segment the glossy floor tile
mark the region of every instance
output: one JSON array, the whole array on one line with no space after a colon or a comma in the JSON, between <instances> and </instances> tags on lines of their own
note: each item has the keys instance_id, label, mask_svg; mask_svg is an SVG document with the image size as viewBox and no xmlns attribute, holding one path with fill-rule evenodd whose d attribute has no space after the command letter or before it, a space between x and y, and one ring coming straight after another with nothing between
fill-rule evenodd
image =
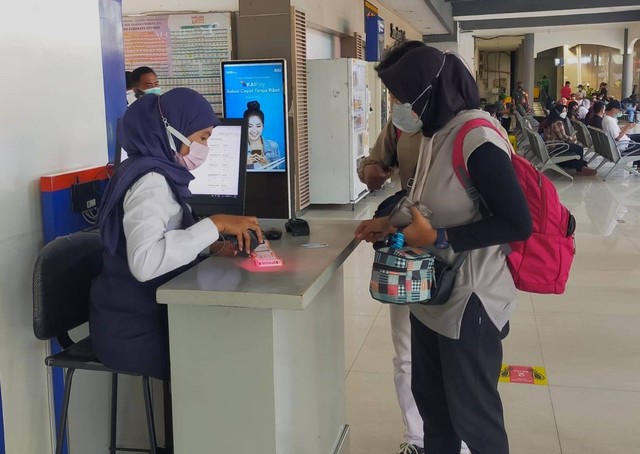
<instances>
[{"instance_id":1,"label":"glossy floor tile","mask_svg":"<svg viewBox=\"0 0 640 454\"><path fill-rule=\"evenodd\" d=\"M499 384L512 454L597 454L640 453L640 274L640 179L617 170L602 182L606 168L595 177L576 177L573 181L548 173L564 202L577 219L576 245L577 251L566 292L562 295L539 295L519 292L509 335L504 342L504 363L546 367L550 387L504 383ZM369 244L361 244L345 264L345 307L347 415L351 429L351 454L394 454L402 441L403 425L394 388L392 358L394 353L389 322L389 308L370 298L368 288L373 252ZM353 212L349 206L312 207L304 217L318 217L340 219L368 219L380 201L398 189L395 183L359 202Z\"/></svg>"}]
</instances>

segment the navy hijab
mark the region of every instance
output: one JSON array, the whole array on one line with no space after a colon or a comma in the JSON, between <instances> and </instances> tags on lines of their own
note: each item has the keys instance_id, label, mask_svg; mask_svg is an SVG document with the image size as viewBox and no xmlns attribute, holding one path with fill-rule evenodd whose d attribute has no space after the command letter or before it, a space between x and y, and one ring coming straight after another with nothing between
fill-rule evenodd
<instances>
[{"instance_id":1,"label":"navy hijab","mask_svg":"<svg viewBox=\"0 0 640 454\"><path fill-rule=\"evenodd\" d=\"M164 175L180 197L185 198L191 195L187 185L194 178L188 170L176 162L175 153L171 148L162 117L162 114L171 126L187 137L197 131L221 124L207 100L196 91L186 88L175 88L160 96L146 94L130 106L122 119L118 133L120 144L129 156L118 168L108 184L100 206L99 221L103 245L109 254L114 254L117 248L121 230L121 215L120 208L124 195L141 176L152 171L156 171ZM182 143L177 138L173 137L178 151Z\"/></svg>"},{"instance_id":2,"label":"navy hijab","mask_svg":"<svg viewBox=\"0 0 640 454\"><path fill-rule=\"evenodd\" d=\"M423 124L422 131L424 136L431 137L451 120L460 111L479 108L480 101L478 88L475 80L463 61L454 54L444 54L439 50L428 46L424 46L409 51L393 65L379 73L380 78L394 97L403 103L414 103L411 109L419 115L424 111L421 117ZM430 90L418 98L429 85L433 85Z\"/></svg>"}]
</instances>

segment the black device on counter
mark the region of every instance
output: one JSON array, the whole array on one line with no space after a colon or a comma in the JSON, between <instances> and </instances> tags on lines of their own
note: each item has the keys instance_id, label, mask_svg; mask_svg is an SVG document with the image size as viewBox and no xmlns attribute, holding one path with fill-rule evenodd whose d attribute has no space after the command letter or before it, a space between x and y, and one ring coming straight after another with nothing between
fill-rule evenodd
<instances>
[{"instance_id":1,"label":"black device on counter","mask_svg":"<svg viewBox=\"0 0 640 454\"><path fill-rule=\"evenodd\" d=\"M261 244L258 239L256 234L254 230L249 229L248 232L251 239L250 242L250 250L251 252L255 249ZM228 234L227 235L223 235L224 239L230 243L236 248L238 247L237 236ZM246 251L240 251L238 252L246 254Z\"/></svg>"},{"instance_id":2,"label":"black device on counter","mask_svg":"<svg viewBox=\"0 0 640 454\"><path fill-rule=\"evenodd\" d=\"M292 218L285 223L285 227L286 231L293 234L293 236L308 236L310 233L308 222L304 220L299 218Z\"/></svg>"},{"instance_id":3,"label":"black device on counter","mask_svg":"<svg viewBox=\"0 0 640 454\"><path fill-rule=\"evenodd\" d=\"M282 230L278 228L272 227L274 228L267 228L267 229L263 231L263 237L267 239L268 240L277 240L281 239L282 235Z\"/></svg>"}]
</instances>

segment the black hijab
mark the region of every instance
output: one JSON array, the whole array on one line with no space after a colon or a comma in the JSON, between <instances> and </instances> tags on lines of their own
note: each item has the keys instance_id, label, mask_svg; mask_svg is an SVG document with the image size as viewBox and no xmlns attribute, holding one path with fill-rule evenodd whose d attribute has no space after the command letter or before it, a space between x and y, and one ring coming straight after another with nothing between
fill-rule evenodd
<instances>
[{"instance_id":1,"label":"black hijab","mask_svg":"<svg viewBox=\"0 0 640 454\"><path fill-rule=\"evenodd\" d=\"M552 108L554 109L551 109L547 118L547 126L551 126L554 123L558 121L564 121L566 120L559 116L566 108L567 107L561 104L557 104Z\"/></svg>"},{"instance_id":2,"label":"black hijab","mask_svg":"<svg viewBox=\"0 0 640 454\"><path fill-rule=\"evenodd\" d=\"M431 137L451 120L460 111L479 108L479 93L476 82L463 61L456 55L442 52L432 47L426 46L408 51L397 63L379 73L379 76L394 97L403 103L413 103L412 110L422 117L423 124L422 131L424 136ZM433 85L426 93L422 94L429 85Z\"/></svg>"}]
</instances>

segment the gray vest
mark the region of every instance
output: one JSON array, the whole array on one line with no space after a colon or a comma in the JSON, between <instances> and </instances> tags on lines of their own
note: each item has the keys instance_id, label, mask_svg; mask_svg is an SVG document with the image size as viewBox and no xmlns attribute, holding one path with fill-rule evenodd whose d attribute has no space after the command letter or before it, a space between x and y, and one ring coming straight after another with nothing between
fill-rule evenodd
<instances>
[{"instance_id":1,"label":"gray vest","mask_svg":"<svg viewBox=\"0 0 640 454\"><path fill-rule=\"evenodd\" d=\"M489 316L498 329L502 330L514 309L516 297L516 289L506 262L506 258L498 245L471 251L456 278L456 284L450 299L444 306L411 306L411 312L426 326L444 336L454 339L459 339L461 322L469 298L473 292L478 296ZM430 220L434 228L459 226L471 223L481 218L479 202L472 202L453 171L452 158L454 140L461 126L466 122L475 118L489 119L499 129L502 129L499 122L480 110L470 110L461 112L431 138L424 138L421 148L421 154L418 166L423 170L428 166L427 174L421 176L419 171L416 176L414 197L431 210ZM465 138L463 148L465 163L473 151L484 143L490 142L510 153L510 148L499 134L487 128L477 128L470 131ZM446 263L454 263L456 255L451 248L441 251L430 246L429 250ZM427 165L428 143L432 141L431 164Z\"/></svg>"}]
</instances>

